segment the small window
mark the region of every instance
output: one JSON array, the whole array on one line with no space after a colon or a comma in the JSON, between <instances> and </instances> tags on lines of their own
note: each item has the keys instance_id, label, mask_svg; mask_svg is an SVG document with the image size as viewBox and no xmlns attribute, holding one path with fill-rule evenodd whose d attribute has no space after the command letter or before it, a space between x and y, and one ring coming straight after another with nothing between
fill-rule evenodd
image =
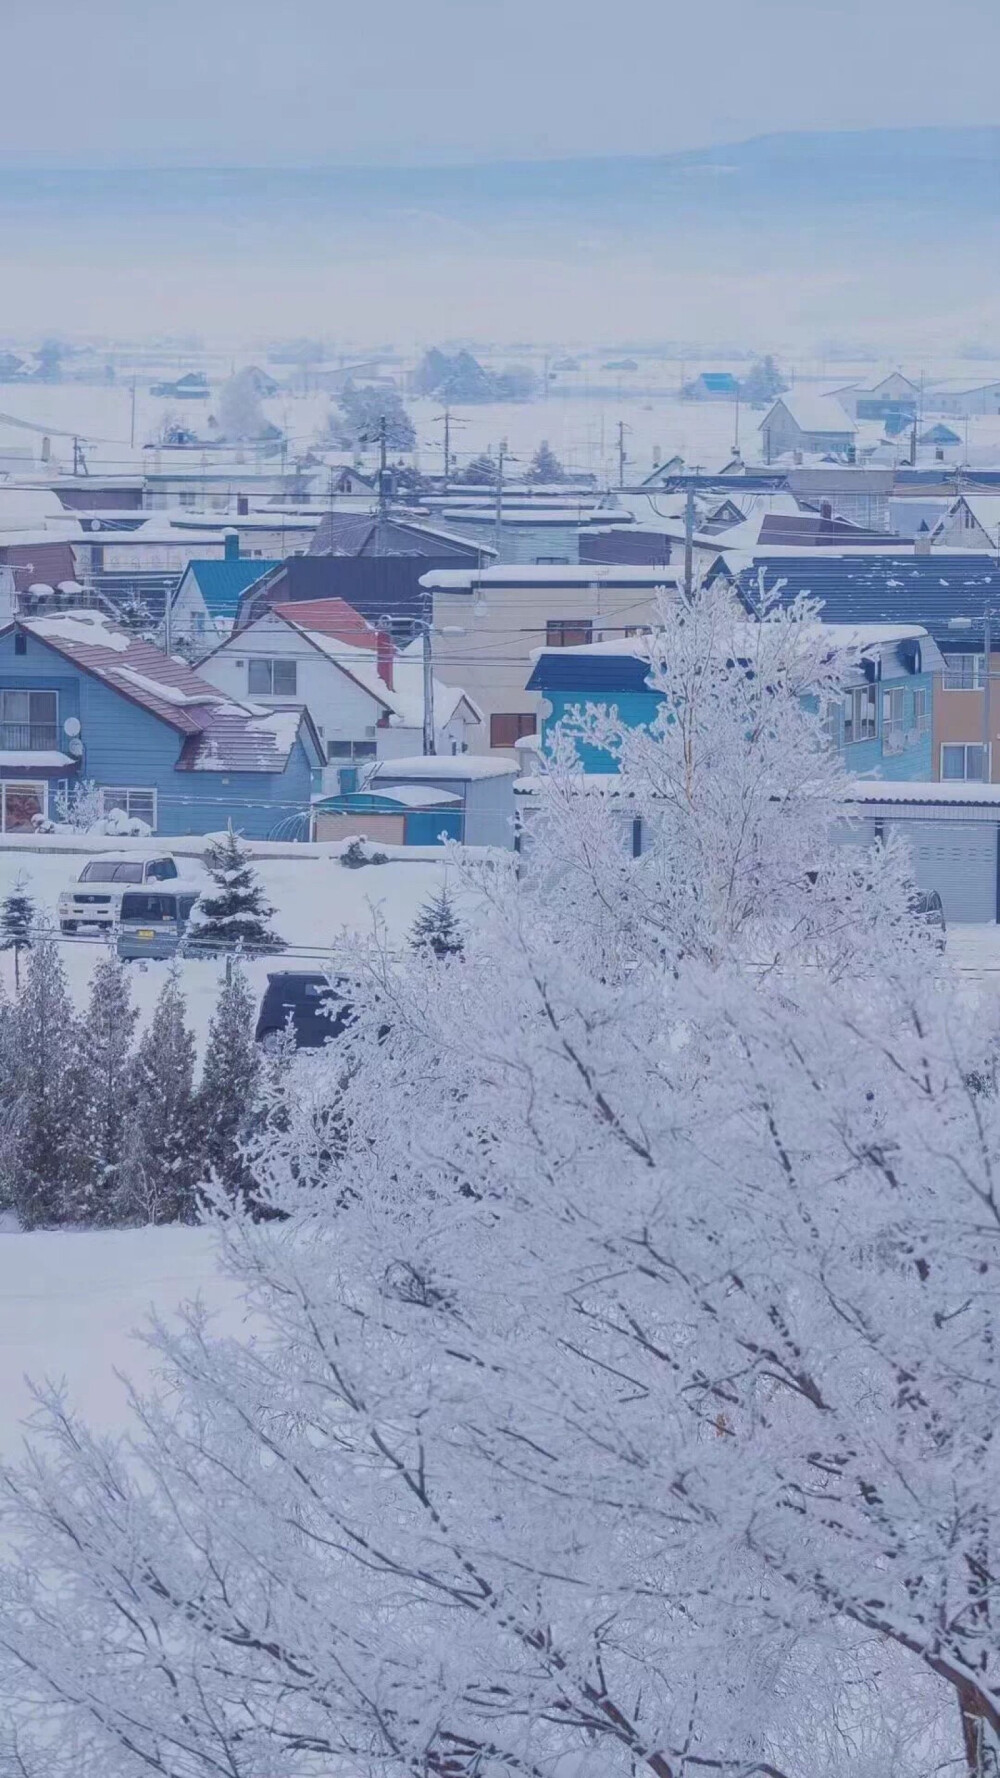
<instances>
[{"instance_id":1,"label":"small window","mask_svg":"<svg viewBox=\"0 0 1000 1778\"><path fill-rule=\"evenodd\" d=\"M248 691L251 695L278 696L295 696L297 691L297 664L294 659L277 658L273 659L259 658L248 661Z\"/></svg>"},{"instance_id":2,"label":"small window","mask_svg":"<svg viewBox=\"0 0 1000 1778\"><path fill-rule=\"evenodd\" d=\"M947 690L977 690L981 689L984 656L980 654L950 654L945 657L945 668L942 679L943 688Z\"/></svg>"},{"instance_id":3,"label":"small window","mask_svg":"<svg viewBox=\"0 0 1000 1778\"><path fill-rule=\"evenodd\" d=\"M564 619L548 620L546 624L546 647L566 647L587 645L593 642L593 623L591 619Z\"/></svg>"},{"instance_id":4,"label":"small window","mask_svg":"<svg viewBox=\"0 0 1000 1778\"><path fill-rule=\"evenodd\" d=\"M941 750L941 778L946 781L983 781L987 774L984 770L984 759L987 753L982 744L943 744Z\"/></svg>"},{"instance_id":5,"label":"small window","mask_svg":"<svg viewBox=\"0 0 1000 1778\"><path fill-rule=\"evenodd\" d=\"M537 719L534 713L495 713L491 715L490 730L490 748L512 748L522 737L536 734Z\"/></svg>"},{"instance_id":6,"label":"small window","mask_svg":"<svg viewBox=\"0 0 1000 1778\"><path fill-rule=\"evenodd\" d=\"M877 733L877 697L875 684L871 684L857 689L847 694L844 699L844 720L843 737L845 745L875 738Z\"/></svg>"},{"instance_id":7,"label":"small window","mask_svg":"<svg viewBox=\"0 0 1000 1778\"><path fill-rule=\"evenodd\" d=\"M14 646L14 651L16 655L26 655L27 651L27 636L22 632L19 631L15 633Z\"/></svg>"},{"instance_id":8,"label":"small window","mask_svg":"<svg viewBox=\"0 0 1000 1778\"><path fill-rule=\"evenodd\" d=\"M538 556L534 559L536 565L569 565L569 558L565 556Z\"/></svg>"},{"instance_id":9,"label":"small window","mask_svg":"<svg viewBox=\"0 0 1000 1778\"><path fill-rule=\"evenodd\" d=\"M327 742L327 760L331 762L375 757L377 752L377 743L368 741L358 741L354 742L341 740Z\"/></svg>"}]
</instances>

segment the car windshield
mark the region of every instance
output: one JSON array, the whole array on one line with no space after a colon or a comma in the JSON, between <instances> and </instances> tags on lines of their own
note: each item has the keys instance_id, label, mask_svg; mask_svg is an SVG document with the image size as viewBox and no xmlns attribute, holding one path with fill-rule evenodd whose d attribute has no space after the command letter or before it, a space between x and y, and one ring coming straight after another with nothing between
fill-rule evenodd
<instances>
[{"instance_id":1,"label":"car windshield","mask_svg":"<svg viewBox=\"0 0 1000 1778\"><path fill-rule=\"evenodd\" d=\"M121 917L122 923L159 924L176 922L177 914L177 901L174 895L159 893L126 893L122 898Z\"/></svg>"},{"instance_id":2,"label":"car windshield","mask_svg":"<svg viewBox=\"0 0 1000 1778\"><path fill-rule=\"evenodd\" d=\"M80 882L92 882L143 883L143 866L141 862L102 861L98 860L87 864L80 875Z\"/></svg>"}]
</instances>

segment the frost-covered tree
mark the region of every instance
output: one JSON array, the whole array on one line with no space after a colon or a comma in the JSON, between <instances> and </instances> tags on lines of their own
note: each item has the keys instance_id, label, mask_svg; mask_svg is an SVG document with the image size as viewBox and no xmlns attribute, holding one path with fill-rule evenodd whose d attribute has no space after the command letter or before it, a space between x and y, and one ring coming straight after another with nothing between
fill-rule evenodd
<instances>
[{"instance_id":1,"label":"frost-covered tree","mask_svg":"<svg viewBox=\"0 0 1000 1778\"><path fill-rule=\"evenodd\" d=\"M34 904L27 892L25 879L22 873L16 880L11 891L0 906L0 950L13 950L14 960L15 992L20 993L20 962L21 952L31 947L33 928L36 916Z\"/></svg>"},{"instance_id":2,"label":"frost-covered tree","mask_svg":"<svg viewBox=\"0 0 1000 1778\"><path fill-rule=\"evenodd\" d=\"M536 451L525 477L526 480L543 484L557 483L565 479L565 472L562 464L551 449L547 440L543 440Z\"/></svg>"},{"instance_id":3,"label":"frost-covered tree","mask_svg":"<svg viewBox=\"0 0 1000 1778\"><path fill-rule=\"evenodd\" d=\"M287 1219L265 1223L227 1203L220 1231L227 1266L246 1288L256 1337L224 1340L193 1310L181 1332L154 1335L172 1398L139 1404L132 1448L117 1455L50 1402L50 1448L5 1482L17 1554L3 1590L7 1714L26 1778L51 1778L55 1744L77 1778L131 1778L155 1769L194 1778L310 1778L339 1768L448 1778L722 1774L734 1778L924 1778L948 1768L982 1778L998 1740L997 1451L1000 1103L989 1085L996 1016L938 979L947 966L909 909L908 860L895 848L833 844L844 784L805 692L828 696L832 674L806 606L745 636L718 593L666 613L650 669L673 695L652 734L626 737L607 714L580 715L620 761L626 809L641 808L650 846L637 859L622 842L621 798L558 767L543 783L520 875L472 868L465 889L480 900L460 972L373 946L354 955L358 1019L345 1045L314 1057L344 1138L297 1172L298 1142L262 1144L257 1191Z\"/></svg>"},{"instance_id":4,"label":"frost-covered tree","mask_svg":"<svg viewBox=\"0 0 1000 1778\"><path fill-rule=\"evenodd\" d=\"M745 378L741 381L740 390L743 399L751 404L762 405L773 400L787 389L789 385L780 372L772 355L766 355L765 357L755 360Z\"/></svg>"},{"instance_id":5,"label":"frost-covered tree","mask_svg":"<svg viewBox=\"0 0 1000 1778\"><path fill-rule=\"evenodd\" d=\"M207 867L217 887L215 895L203 895L197 904L190 928L190 938L197 947L230 950L242 949L246 954L278 952L284 948L284 942L267 925L275 910L266 900L262 885L241 839L230 827L224 837L211 841L206 854Z\"/></svg>"},{"instance_id":6,"label":"frost-covered tree","mask_svg":"<svg viewBox=\"0 0 1000 1778\"><path fill-rule=\"evenodd\" d=\"M78 1029L57 944L50 930L36 931L22 992L11 1019L9 1056L12 1122L4 1148L5 1198L14 1206L23 1227L52 1226L77 1219L79 1207L82 1096L80 1086Z\"/></svg>"},{"instance_id":7,"label":"frost-covered tree","mask_svg":"<svg viewBox=\"0 0 1000 1778\"><path fill-rule=\"evenodd\" d=\"M120 1219L160 1223L194 1221L201 1164L194 1090L195 1039L187 1025L178 971L171 969L157 1002L151 1022L140 1041L129 1076L129 1119L116 1209Z\"/></svg>"},{"instance_id":8,"label":"frost-covered tree","mask_svg":"<svg viewBox=\"0 0 1000 1778\"><path fill-rule=\"evenodd\" d=\"M446 885L442 885L438 893L427 900L418 913L411 929L410 942L413 949L425 952L429 950L438 958L462 954L464 947L463 928L456 911L454 901Z\"/></svg>"},{"instance_id":9,"label":"frost-covered tree","mask_svg":"<svg viewBox=\"0 0 1000 1778\"><path fill-rule=\"evenodd\" d=\"M238 962L228 970L212 1020L196 1104L196 1127L205 1167L231 1199L250 1193L252 1180L243 1145L252 1129L256 1112L256 1098L261 1079L261 1060L255 1041L256 1003L245 973Z\"/></svg>"},{"instance_id":10,"label":"frost-covered tree","mask_svg":"<svg viewBox=\"0 0 1000 1778\"><path fill-rule=\"evenodd\" d=\"M98 830L104 815L103 790L95 780L83 780L70 786L64 785L56 794L54 801L56 818L59 823L81 832Z\"/></svg>"},{"instance_id":11,"label":"frost-covered tree","mask_svg":"<svg viewBox=\"0 0 1000 1778\"><path fill-rule=\"evenodd\" d=\"M138 1014L132 1000L124 966L114 952L107 952L94 968L88 1007L80 1025L77 1070L80 1100L78 1131L80 1162L75 1219L97 1225L117 1221L119 1197L123 1186L123 1166L130 1124L138 1112L132 1085L132 1043Z\"/></svg>"}]
</instances>

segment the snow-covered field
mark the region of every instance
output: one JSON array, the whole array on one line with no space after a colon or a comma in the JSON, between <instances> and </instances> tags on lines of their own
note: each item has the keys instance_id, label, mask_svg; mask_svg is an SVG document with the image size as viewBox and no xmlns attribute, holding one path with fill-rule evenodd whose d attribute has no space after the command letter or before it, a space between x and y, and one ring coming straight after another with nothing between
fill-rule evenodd
<instances>
[{"instance_id":1,"label":"snow-covered field","mask_svg":"<svg viewBox=\"0 0 1000 1778\"><path fill-rule=\"evenodd\" d=\"M168 1319L180 1304L200 1296L212 1310L220 1311L220 1326L236 1332L244 1315L235 1290L217 1271L211 1234L203 1229L162 1227L127 1230L64 1232L0 1233L0 1459L16 1456L34 1405L30 1385L66 1384L69 1400L97 1429L112 1431L122 1428L126 1414L125 1374L142 1387L155 1375L152 1356L136 1334L147 1324L151 1310Z\"/></svg>"},{"instance_id":2,"label":"snow-covered field","mask_svg":"<svg viewBox=\"0 0 1000 1778\"><path fill-rule=\"evenodd\" d=\"M383 923L390 942L403 941L421 905L437 892L449 869L445 859L394 861L384 866L345 870L336 858L266 858L257 864L268 898L276 908L274 927L290 948L278 958L250 960L246 966L252 981L262 992L268 972L277 968L307 969L323 962L332 946L346 935L370 932L376 921ZM38 907L55 922L58 894L72 882L86 860L86 854L27 851L0 846L0 897L5 896L20 876ZM191 1024L200 1050L203 1046L225 965L219 960L187 959L182 963L182 980ZM104 950L102 939L81 934L64 938L61 949L72 994L79 1007L85 1003L94 965ZM160 961L131 967L130 978L142 1025L149 1018L169 965ZM10 993L13 983L13 956L0 952L0 979ZM180 866L186 878L197 869L187 860ZM162 850L170 851L170 840L163 840Z\"/></svg>"}]
</instances>

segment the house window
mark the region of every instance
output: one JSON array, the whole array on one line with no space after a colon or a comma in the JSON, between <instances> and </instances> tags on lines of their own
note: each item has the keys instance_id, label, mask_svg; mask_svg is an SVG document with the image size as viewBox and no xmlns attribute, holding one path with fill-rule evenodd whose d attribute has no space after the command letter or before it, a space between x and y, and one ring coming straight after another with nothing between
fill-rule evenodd
<instances>
[{"instance_id":1,"label":"house window","mask_svg":"<svg viewBox=\"0 0 1000 1778\"><path fill-rule=\"evenodd\" d=\"M519 739L536 733L537 719L533 713L516 712L518 713L495 713L490 716L490 748L513 748Z\"/></svg>"},{"instance_id":2,"label":"house window","mask_svg":"<svg viewBox=\"0 0 1000 1778\"><path fill-rule=\"evenodd\" d=\"M5 751L34 752L56 750L59 740L57 720L57 693L45 691L7 690L0 693L0 748Z\"/></svg>"},{"instance_id":3,"label":"house window","mask_svg":"<svg viewBox=\"0 0 1000 1778\"><path fill-rule=\"evenodd\" d=\"M973 513L968 507L963 507L963 525L965 529L970 529L974 528L976 522Z\"/></svg>"},{"instance_id":4,"label":"house window","mask_svg":"<svg viewBox=\"0 0 1000 1778\"><path fill-rule=\"evenodd\" d=\"M534 559L536 565L569 565L569 559L565 556L546 556L536 556Z\"/></svg>"},{"instance_id":5,"label":"house window","mask_svg":"<svg viewBox=\"0 0 1000 1778\"><path fill-rule=\"evenodd\" d=\"M945 668L942 681L943 688L949 690L979 690L982 684L984 655L980 654L950 654L945 657Z\"/></svg>"},{"instance_id":6,"label":"house window","mask_svg":"<svg viewBox=\"0 0 1000 1778\"><path fill-rule=\"evenodd\" d=\"M0 826L5 833L30 832L34 830L36 819L45 817L47 810L47 787L45 782L7 782L0 783Z\"/></svg>"},{"instance_id":7,"label":"house window","mask_svg":"<svg viewBox=\"0 0 1000 1778\"><path fill-rule=\"evenodd\" d=\"M877 733L877 700L876 687L872 684L856 689L844 697L844 724L843 739L845 744L874 739Z\"/></svg>"},{"instance_id":8,"label":"house window","mask_svg":"<svg viewBox=\"0 0 1000 1778\"><path fill-rule=\"evenodd\" d=\"M274 659L259 658L248 660L248 691L251 695L280 696L295 696L297 691L297 664L295 659L278 658Z\"/></svg>"},{"instance_id":9,"label":"house window","mask_svg":"<svg viewBox=\"0 0 1000 1778\"><path fill-rule=\"evenodd\" d=\"M930 714L930 707L929 692L925 687L913 691L913 704L914 726L919 729L925 727Z\"/></svg>"},{"instance_id":10,"label":"house window","mask_svg":"<svg viewBox=\"0 0 1000 1778\"><path fill-rule=\"evenodd\" d=\"M18 631L15 635L14 644L14 653L17 655L26 655L27 651L27 636L22 632Z\"/></svg>"},{"instance_id":11,"label":"house window","mask_svg":"<svg viewBox=\"0 0 1000 1778\"><path fill-rule=\"evenodd\" d=\"M987 774L984 770L984 759L989 751L981 744L943 744L941 748L941 779L947 781L983 781Z\"/></svg>"},{"instance_id":12,"label":"house window","mask_svg":"<svg viewBox=\"0 0 1000 1778\"><path fill-rule=\"evenodd\" d=\"M593 640L593 621L588 619L571 618L548 620L546 624L546 647L570 647L590 644Z\"/></svg>"},{"instance_id":13,"label":"house window","mask_svg":"<svg viewBox=\"0 0 1000 1778\"><path fill-rule=\"evenodd\" d=\"M346 760L348 761L375 757L377 753L377 744L372 741L330 741L327 745L327 757L329 762Z\"/></svg>"},{"instance_id":14,"label":"house window","mask_svg":"<svg viewBox=\"0 0 1000 1778\"><path fill-rule=\"evenodd\" d=\"M106 815L115 810L122 810L129 818L142 820L154 832L157 825L157 792L153 789L125 787L107 787L101 791L102 813Z\"/></svg>"}]
</instances>

